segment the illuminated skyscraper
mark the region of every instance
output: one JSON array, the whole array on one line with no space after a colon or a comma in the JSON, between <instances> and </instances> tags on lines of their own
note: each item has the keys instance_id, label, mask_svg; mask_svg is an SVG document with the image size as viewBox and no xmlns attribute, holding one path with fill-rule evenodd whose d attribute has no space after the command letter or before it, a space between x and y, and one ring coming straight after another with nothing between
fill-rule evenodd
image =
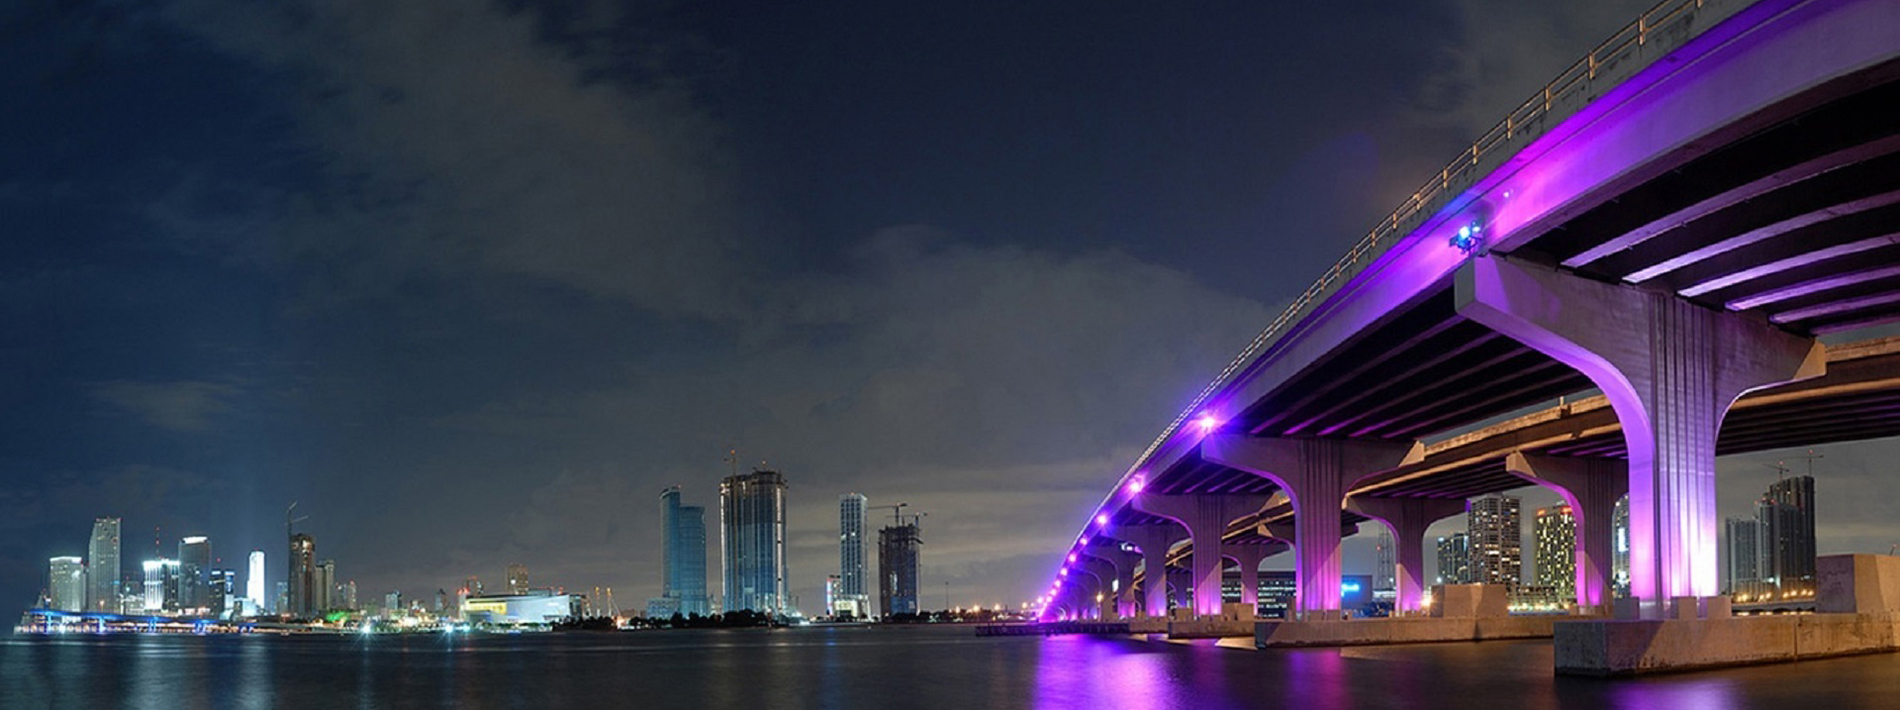
<instances>
[{"instance_id":1,"label":"illuminated skyscraper","mask_svg":"<svg viewBox=\"0 0 1900 710\"><path fill-rule=\"evenodd\" d=\"M1514 588L1522 583L1522 564L1520 502L1518 498L1502 494L1492 494L1471 499L1468 504L1468 533L1473 581L1478 583L1507 585Z\"/></svg>"},{"instance_id":2,"label":"illuminated skyscraper","mask_svg":"<svg viewBox=\"0 0 1900 710\"><path fill-rule=\"evenodd\" d=\"M317 564L315 579L312 584L312 589L314 594L313 611L317 613L322 613L336 609L338 600L336 594L337 590L334 560L325 559Z\"/></svg>"},{"instance_id":3,"label":"illuminated skyscraper","mask_svg":"<svg viewBox=\"0 0 1900 710\"><path fill-rule=\"evenodd\" d=\"M749 610L771 614L792 613L786 554L785 478L776 471L758 470L751 473L729 476L721 482L721 521L723 560L723 607L726 612Z\"/></svg>"},{"instance_id":4,"label":"illuminated skyscraper","mask_svg":"<svg viewBox=\"0 0 1900 710\"><path fill-rule=\"evenodd\" d=\"M840 498L840 572L834 598L828 598L828 613L835 615L870 616L866 589L867 554L867 517L868 499L860 493L847 493Z\"/></svg>"},{"instance_id":5,"label":"illuminated skyscraper","mask_svg":"<svg viewBox=\"0 0 1900 710\"><path fill-rule=\"evenodd\" d=\"M314 555L314 539L305 533L293 533L289 539L288 589L286 607L279 612L295 618L309 618L317 611L316 562Z\"/></svg>"},{"instance_id":6,"label":"illuminated skyscraper","mask_svg":"<svg viewBox=\"0 0 1900 710\"><path fill-rule=\"evenodd\" d=\"M264 550L254 550L249 553L246 581L246 596L261 610L271 606L273 601L266 597L266 563Z\"/></svg>"},{"instance_id":7,"label":"illuminated skyscraper","mask_svg":"<svg viewBox=\"0 0 1900 710\"><path fill-rule=\"evenodd\" d=\"M1441 584L1466 584L1472 582L1469 541L1466 533L1455 533L1451 536L1436 538L1438 569L1437 582Z\"/></svg>"},{"instance_id":8,"label":"illuminated skyscraper","mask_svg":"<svg viewBox=\"0 0 1900 710\"><path fill-rule=\"evenodd\" d=\"M115 613L121 611L121 584L120 539L121 520L117 518L97 518L94 524L88 550L87 568L88 582L86 608L91 611Z\"/></svg>"},{"instance_id":9,"label":"illuminated skyscraper","mask_svg":"<svg viewBox=\"0 0 1900 710\"><path fill-rule=\"evenodd\" d=\"M511 563L506 569L506 584L509 594L516 595L527 594L530 586L527 566L520 563Z\"/></svg>"},{"instance_id":10,"label":"illuminated skyscraper","mask_svg":"<svg viewBox=\"0 0 1900 710\"><path fill-rule=\"evenodd\" d=\"M226 618L226 614L236 614L236 574L234 570L226 569L212 569L209 575L209 592L207 610L211 617Z\"/></svg>"},{"instance_id":11,"label":"illuminated skyscraper","mask_svg":"<svg viewBox=\"0 0 1900 710\"><path fill-rule=\"evenodd\" d=\"M180 564L178 560L160 559L143 561L143 612L150 614L169 614L179 611L180 589Z\"/></svg>"},{"instance_id":12,"label":"illuminated skyscraper","mask_svg":"<svg viewBox=\"0 0 1900 710\"><path fill-rule=\"evenodd\" d=\"M1758 513L1764 532L1762 553L1765 560L1762 579L1771 583L1785 595L1789 592L1806 593L1815 589L1816 554L1814 502L1814 479L1810 476L1797 476L1782 479L1771 485L1760 502Z\"/></svg>"},{"instance_id":13,"label":"illuminated skyscraper","mask_svg":"<svg viewBox=\"0 0 1900 710\"><path fill-rule=\"evenodd\" d=\"M51 608L63 611L82 611L86 609L87 576L84 560L76 555L49 558L49 581L48 588Z\"/></svg>"},{"instance_id":14,"label":"illuminated skyscraper","mask_svg":"<svg viewBox=\"0 0 1900 710\"><path fill-rule=\"evenodd\" d=\"M879 563L880 577L879 592L881 613L887 617L893 614L917 614L920 610L919 585L918 575L921 540L919 524L914 522L880 529L879 550Z\"/></svg>"},{"instance_id":15,"label":"illuminated skyscraper","mask_svg":"<svg viewBox=\"0 0 1900 710\"><path fill-rule=\"evenodd\" d=\"M1538 509L1535 514L1533 559L1535 580L1538 586L1552 588L1556 599L1566 603L1576 598L1575 571L1575 519L1571 507L1565 503Z\"/></svg>"},{"instance_id":16,"label":"illuminated skyscraper","mask_svg":"<svg viewBox=\"0 0 1900 710\"><path fill-rule=\"evenodd\" d=\"M668 617L675 613L690 616L695 614L706 616L711 614L710 599L707 588L707 537L704 506L681 505L681 489L675 485L661 492L663 553L662 558L662 596L650 605L649 616Z\"/></svg>"},{"instance_id":17,"label":"illuminated skyscraper","mask_svg":"<svg viewBox=\"0 0 1900 710\"><path fill-rule=\"evenodd\" d=\"M189 614L202 614L211 607L211 548L208 538L204 536L189 536L181 539L178 549L179 575L179 603L181 610Z\"/></svg>"},{"instance_id":18,"label":"illuminated skyscraper","mask_svg":"<svg viewBox=\"0 0 1900 710\"><path fill-rule=\"evenodd\" d=\"M1628 494L1620 497L1613 507L1612 528L1612 591L1614 596L1619 598L1628 597L1630 593L1630 519Z\"/></svg>"},{"instance_id":19,"label":"illuminated skyscraper","mask_svg":"<svg viewBox=\"0 0 1900 710\"><path fill-rule=\"evenodd\" d=\"M1396 553L1394 541L1390 531L1382 531L1375 545L1376 560L1372 591L1396 591Z\"/></svg>"}]
</instances>

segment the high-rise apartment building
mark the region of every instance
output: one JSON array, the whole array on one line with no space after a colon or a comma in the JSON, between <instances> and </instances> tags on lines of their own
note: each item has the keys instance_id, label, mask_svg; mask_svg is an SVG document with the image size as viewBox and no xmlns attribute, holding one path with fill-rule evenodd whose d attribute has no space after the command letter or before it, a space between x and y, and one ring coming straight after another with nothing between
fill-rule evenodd
<instances>
[{"instance_id":1,"label":"high-rise apartment building","mask_svg":"<svg viewBox=\"0 0 1900 710\"><path fill-rule=\"evenodd\" d=\"M121 596L121 576L120 545L121 518L97 518L93 526L87 554L87 574L88 578L86 607L89 611L115 613L122 611Z\"/></svg>"},{"instance_id":2,"label":"high-rise apartment building","mask_svg":"<svg viewBox=\"0 0 1900 710\"><path fill-rule=\"evenodd\" d=\"M82 611L86 609L87 601L87 572L83 558L76 556L60 556L49 559L49 572L48 595L51 608L63 611Z\"/></svg>"},{"instance_id":3,"label":"high-rise apartment building","mask_svg":"<svg viewBox=\"0 0 1900 710\"><path fill-rule=\"evenodd\" d=\"M1534 547L1533 553L1534 575L1537 585L1551 590L1552 597L1561 603L1576 599L1575 539L1576 523L1572 508L1568 504L1559 504L1537 509L1533 525Z\"/></svg>"},{"instance_id":4,"label":"high-rise apartment building","mask_svg":"<svg viewBox=\"0 0 1900 710\"><path fill-rule=\"evenodd\" d=\"M1630 596L1630 523L1629 498L1627 494L1620 497L1613 507L1612 516L1612 591L1613 597L1622 598Z\"/></svg>"},{"instance_id":5,"label":"high-rise apartment building","mask_svg":"<svg viewBox=\"0 0 1900 710\"><path fill-rule=\"evenodd\" d=\"M209 575L209 592L207 608L208 615L218 618L227 618L227 614L235 614L237 608L236 601L236 572L230 569L212 569Z\"/></svg>"},{"instance_id":6,"label":"high-rise apartment building","mask_svg":"<svg viewBox=\"0 0 1900 710\"><path fill-rule=\"evenodd\" d=\"M729 476L721 482L721 524L723 560L723 609L728 612L746 610L775 614L792 612L786 554L785 479L778 471L756 470L752 473Z\"/></svg>"},{"instance_id":7,"label":"high-rise apartment building","mask_svg":"<svg viewBox=\"0 0 1900 710\"><path fill-rule=\"evenodd\" d=\"M1390 531L1382 531L1375 544L1375 570L1372 590L1377 591L1395 591L1397 582L1396 577L1396 552L1393 538Z\"/></svg>"},{"instance_id":8,"label":"high-rise apartment building","mask_svg":"<svg viewBox=\"0 0 1900 710\"><path fill-rule=\"evenodd\" d=\"M879 529L879 567L880 573L879 596L881 614L887 617L894 614L915 614L920 611L919 586L918 576L921 541L919 525L914 522Z\"/></svg>"},{"instance_id":9,"label":"high-rise apartment building","mask_svg":"<svg viewBox=\"0 0 1900 710\"><path fill-rule=\"evenodd\" d=\"M182 611L188 614L205 614L211 605L210 578L212 559L210 542L206 536L189 536L181 539L178 546L179 578L179 604Z\"/></svg>"},{"instance_id":10,"label":"high-rise apartment building","mask_svg":"<svg viewBox=\"0 0 1900 710\"><path fill-rule=\"evenodd\" d=\"M290 534L289 543L288 586L286 606L281 612L294 618L308 618L315 614L318 603L316 581L316 560L314 556L314 538L304 533Z\"/></svg>"},{"instance_id":11,"label":"high-rise apartment building","mask_svg":"<svg viewBox=\"0 0 1900 710\"><path fill-rule=\"evenodd\" d=\"M312 585L314 596L312 612L320 614L337 608L335 564L334 560L326 559L316 564L316 575Z\"/></svg>"},{"instance_id":12,"label":"high-rise apartment building","mask_svg":"<svg viewBox=\"0 0 1900 710\"><path fill-rule=\"evenodd\" d=\"M521 563L513 563L507 566L505 573L507 593L513 595L523 595L528 593L530 584L527 567Z\"/></svg>"},{"instance_id":13,"label":"high-rise apartment building","mask_svg":"<svg viewBox=\"0 0 1900 710\"><path fill-rule=\"evenodd\" d=\"M1473 581L1470 562L1470 549L1467 535L1463 533L1455 533L1449 536L1436 538L1438 572L1436 581L1441 584L1467 584Z\"/></svg>"},{"instance_id":14,"label":"high-rise apartment building","mask_svg":"<svg viewBox=\"0 0 1900 710\"><path fill-rule=\"evenodd\" d=\"M147 560L142 563L143 575L143 598L144 602L141 612L149 614L165 614L176 613L180 608L180 564L178 560L160 558L155 560Z\"/></svg>"},{"instance_id":15,"label":"high-rise apartment building","mask_svg":"<svg viewBox=\"0 0 1900 710\"><path fill-rule=\"evenodd\" d=\"M1759 520L1744 518L1730 518L1725 521L1724 552L1725 562L1722 588L1726 593L1753 592L1753 586L1762 580L1764 527Z\"/></svg>"},{"instance_id":16,"label":"high-rise apartment building","mask_svg":"<svg viewBox=\"0 0 1900 710\"><path fill-rule=\"evenodd\" d=\"M1785 596L1790 592L1805 593L1814 591L1816 555L1814 501L1814 479L1810 476L1797 476L1779 480L1768 488L1759 504L1759 519L1764 528L1763 556L1766 562L1762 575L1763 581L1771 583Z\"/></svg>"},{"instance_id":17,"label":"high-rise apartment building","mask_svg":"<svg viewBox=\"0 0 1900 710\"><path fill-rule=\"evenodd\" d=\"M1478 583L1507 585L1514 588L1522 583L1522 562L1520 501L1517 497L1501 494L1492 494L1471 499L1468 504L1468 533L1473 581Z\"/></svg>"},{"instance_id":18,"label":"high-rise apartment building","mask_svg":"<svg viewBox=\"0 0 1900 710\"><path fill-rule=\"evenodd\" d=\"M868 594L866 590L867 562L868 498L860 493L846 493L840 499L839 542L840 548L840 572L834 595L828 597L828 613L834 616L862 617L870 615Z\"/></svg>"},{"instance_id":19,"label":"high-rise apartment building","mask_svg":"<svg viewBox=\"0 0 1900 710\"><path fill-rule=\"evenodd\" d=\"M662 510L662 593L660 597L649 601L648 617L665 618L674 614L707 616L711 614L710 599L707 588L707 536L704 507L683 505L679 486L671 486L660 494Z\"/></svg>"},{"instance_id":20,"label":"high-rise apartment building","mask_svg":"<svg viewBox=\"0 0 1900 710\"><path fill-rule=\"evenodd\" d=\"M246 578L245 595L260 613L266 608L272 606L272 601L266 595L266 560L264 550L254 550L249 553Z\"/></svg>"}]
</instances>

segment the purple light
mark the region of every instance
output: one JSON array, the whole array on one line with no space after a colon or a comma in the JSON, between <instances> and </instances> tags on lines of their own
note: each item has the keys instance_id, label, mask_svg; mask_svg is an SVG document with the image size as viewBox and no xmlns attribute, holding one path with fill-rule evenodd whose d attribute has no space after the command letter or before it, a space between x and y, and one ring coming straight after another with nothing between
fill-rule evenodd
<instances>
[{"instance_id":1,"label":"purple light","mask_svg":"<svg viewBox=\"0 0 1900 710\"><path fill-rule=\"evenodd\" d=\"M1060 576L1066 577L1069 573L1069 570L1066 566L1059 571ZM1073 560L1074 555L1071 555L1071 559Z\"/></svg>"},{"instance_id":2,"label":"purple light","mask_svg":"<svg viewBox=\"0 0 1900 710\"><path fill-rule=\"evenodd\" d=\"M1127 485L1127 490L1131 493L1140 493L1145 486L1145 481L1144 477L1138 476L1129 481Z\"/></svg>"},{"instance_id":3,"label":"purple light","mask_svg":"<svg viewBox=\"0 0 1900 710\"><path fill-rule=\"evenodd\" d=\"M1107 513L1098 513L1095 519L1096 526L1106 526L1109 522L1109 517Z\"/></svg>"},{"instance_id":4,"label":"purple light","mask_svg":"<svg viewBox=\"0 0 1900 710\"><path fill-rule=\"evenodd\" d=\"M1221 420L1212 413L1204 413L1197 418L1195 422L1202 434L1206 434L1210 433L1222 424Z\"/></svg>"},{"instance_id":5,"label":"purple light","mask_svg":"<svg viewBox=\"0 0 1900 710\"><path fill-rule=\"evenodd\" d=\"M1067 557L1067 562L1073 563L1077 561L1077 555L1072 552ZM1066 573L1066 568L1063 572Z\"/></svg>"}]
</instances>

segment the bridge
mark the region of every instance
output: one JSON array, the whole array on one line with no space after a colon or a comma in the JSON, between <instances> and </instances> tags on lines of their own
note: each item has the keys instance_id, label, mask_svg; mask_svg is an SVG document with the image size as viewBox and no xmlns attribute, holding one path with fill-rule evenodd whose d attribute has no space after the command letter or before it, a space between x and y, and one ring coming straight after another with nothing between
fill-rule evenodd
<instances>
[{"instance_id":1,"label":"bridge","mask_svg":"<svg viewBox=\"0 0 1900 710\"><path fill-rule=\"evenodd\" d=\"M1092 608L1096 595L1121 597L1112 612L1162 615L1167 584L1146 578L1134 600L1136 571L1162 570L1179 541L1194 614L1219 615L1222 559L1240 563L1244 594L1262 556L1292 548L1299 619L1337 619L1341 609L1340 539L1371 520L1392 527L1399 546L1402 611L1418 608L1424 526L1464 510L1464 497L1536 482L1558 491L1577 511L1578 605L1608 610L1609 505L1629 495L1630 590L1637 617L1662 619L1672 598L1717 596L1716 455L1897 434L1891 340L1827 348L1818 336L1853 333L1900 319L1900 5L1890 0L1669 0L1636 20L1508 115L1378 225L1265 329L1126 470L1081 528L1043 598L1045 616Z\"/></svg>"}]
</instances>

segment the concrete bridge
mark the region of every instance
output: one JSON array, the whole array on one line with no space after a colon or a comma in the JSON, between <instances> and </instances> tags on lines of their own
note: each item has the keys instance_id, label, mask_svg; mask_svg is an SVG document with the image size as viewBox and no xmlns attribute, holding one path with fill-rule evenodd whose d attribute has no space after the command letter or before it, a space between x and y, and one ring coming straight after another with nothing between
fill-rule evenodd
<instances>
[{"instance_id":1,"label":"concrete bridge","mask_svg":"<svg viewBox=\"0 0 1900 710\"><path fill-rule=\"evenodd\" d=\"M1045 595L1045 611L1133 613L1166 610L1166 585L1145 582L1134 600L1136 571L1164 569L1172 547L1184 540L1193 613L1217 616L1222 559L1234 558L1245 572L1275 548L1295 551L1298 618L1326 621L1340 614L1340 537L1369 520L1388 524L1401 542L1402 609L1418 604L1418 538L1431 521L1463 511L1463 497L1538 482L1556 489L1579 509L1579 604L1606 606L1608 502L1629 494L1632 615L1660 620L1673 599L1717 596L1715 457L1721 453L1892 435L1891 342L1828 350L1816 336L1852 332L1900 319L1900 11L1895 0L1669 0L1638 19L1513 112L1383 221L1250 344L1122 475L1081 529ZM1544 412L1538 407L1593 391L1599 393ZM1535 412L1476 432L1472 428L1526 411Z\"/></svg>"}]
</instances>

